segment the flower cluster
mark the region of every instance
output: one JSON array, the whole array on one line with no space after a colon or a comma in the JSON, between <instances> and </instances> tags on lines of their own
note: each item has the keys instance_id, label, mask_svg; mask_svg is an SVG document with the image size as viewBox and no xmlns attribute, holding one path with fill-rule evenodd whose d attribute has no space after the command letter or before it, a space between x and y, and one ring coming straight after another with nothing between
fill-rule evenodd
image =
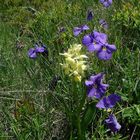
<instances>
[{"instance_id":1,"label":"flower cluster","mask_svg":"<svg viewBox=\"0 0 140 140\"><path fill-rule=\"evenodd\" d=\"M44 56L48 56L48 51L46 46L40 42L38 44L37 42L34 46L34 48L30 48L28 52L29 59L30 58L35 59L36 58L38 54L43 54Z\"/></svg>"},{"instance_id":2,"label":"flower cluster","mask_svg":"<svg viewBox=\"0 0 140 140\"><path fill-rule=\"evenodd\" d=\"M105 121L105 122L110 129L111 131L116 132L120 130L121 126L117 121L117 120L114 114L110 113L110 112L113 107L121 100L120 96L114 93L110 94L109 96L105 96L105 94L109 86L109 84L107 84L103 83L104 73L100 73L95 75L91 75L89 79L85 81L85 84L87 88L87 96L90 98L99 100L96 106L98 109L102 109L106 110L109 114L109 116ZM64 56L64 61L63 65L61 62L61 65L64 70L65 74L71 77L76 81L81 81L83 76L85 75L85 69L86 71L88 67L87 65L87 61L86 61L88 57L82 52L82 45L80 44L72 44L74 45L70 45L70 47L67 52L61 53L59 54L63 56ZM106 34L95 30L90 33L85 35L82 39L82 44L86 47L89 52L95 52L96 56L101 60L109 60L112 58L112 54L116 51L116 46L113 44L109 44L108 42L108 38L107 34ZM48 55L48 51L45 45L39 42L34 45L34 48L30 48L28 52L28 56L33 59L37 57L38 54L43 54ZM74 36L77 36L90 29L87 25L81 25L83 26L74 27L73 32ZM101 4L105 7L108 7L112 4L112 0L99 0ZM105 29L109 28L107 22L103 19L102 18L99 22L100 26L101 26ZM87 21L91 21L92 20L94 15L92 10L89 10L87 14ZM59 33L63 32L66 30L64 28L60 28ZM57 81L57 78L53 79Z\"/></svg>"},{"instance_id":3,"label":"flower cluster","mask_svg":"<svg viewBox=\"0 0 140 140\"><path fill-rule=\"evenodd\" d=\"M96 103L96 107L100 109L104 109L108 112L112 111L111 110L116 104L118 102L121 100L121 97L118 95L114 93L109 95L110 96L105 96L106 91L109 86L108 84L104 84L103 81L104 74L102 73L100 73L96 75L91 75L89 79L85 81L85 85L87 86L87 96L92 99L95 98L99 100L97 104ZM107 34L94 30L94 31L84 36L82 40L82 44L86 47L89 52L95 52L97 57L101 60L110 60L112 57L113 52L117 51L116 50L116 46L113 44L109 44L108 42L108 38ZM116 117L111 113L108 118L108 119L105 120L105 122L111 130L111 131L116 132L120 130L121 126L117 121ZM86 30L89 30L89 27L87 25L83 25L79 27L75 27L73 31L74 36L77 36ZM74 69L75 67L77 69L75 65L77 62L74 61L67 52L65 55L67 60L67 65L64 65L65 68L67 68L74 65ZM100 0L100 2L103 6L107 8L108 7L112 4L112 0ZM102 26L105 30L108 29L108 25L106 21L103 19L102 18L99 22L100 26ZM91 21L93 18L93 11L91 10L89 10L87 14L87 21ZM75 70L71 69L70 73L75 73ZM76 50L73 50L73 54L75 54L74 51ZM68 64L70 64L72 65L70 65L68 66Z\"/></svg>"},{"instance_id":4,"label":"flower cluster","mask_svg":"<svg viewBox=\"0 0 140 140\"><path fill-rule=\"evenodd\" d=\"M82 53L82 46L79 44L73 44L75 45L71 45L67 52L63 53L60 53L61 56L62 54L65 58L65 63L63 64L61 64L64 69L65 73L66 74L75 78L73 79L76 81L81 81L82 77L83 75L84 77L84 72L87 68L86 61L84 60L88 58L88 57Z\"/></svg>"},{"instance_id":5,"label":"flower cluster","mask_svg":"<svg viewBox=\"0 0 140 140\"><path fill-rule=\"evenodd\" d=\"M106 34L101 32L99 32L95 30L93 32L84 36L82 40L82 44L88 48L86 49L90 52L95 52L97 57L101 60L110 60L112 57L113 52L117 51L116 50L116 46L113 44L109 44L108 42L108 38ZM78 35L85 30L88 30L89 29L87 25L83 25L85 26L81 26L81 28L79 28L75 27L73 32L74 32L75 37L76 36ZM100 0L100 3L104 5L106 7L108 7L112 4L112 0ZM100 22L99 23L104 29L108 29L108 25L106 21L103 19L102 19L98 21ZM90 8L90 10L88 10L87 19L88 21L92 20L93 16L93 12Z\"/></svg>"},{"instance_id":6,"label":"flower cluster","mask_svg":"<svg viewBox=\"0 0 140 140\"><path fill-rule=\"evenodd\" d=\"M110 111L116 104L118 102L122 99L121 98L119 95L113 93L108 96L103 97L106 91L109 86L108 84L104 84L102 83L103 77L104 74L102 73L98 73L100 74L90 76L89 80L87 80L86 79L85 84L87 87L87 91L88 97L92 98L96 98L101 100L96 104L96 107L100 109L106 109L104 110ZM105 120L106 123L111 130L111 131L116 132L121 128L120 124L117 122L116 117L112 114L110 114L108 119Z\"/></svg>"}]
</instances>

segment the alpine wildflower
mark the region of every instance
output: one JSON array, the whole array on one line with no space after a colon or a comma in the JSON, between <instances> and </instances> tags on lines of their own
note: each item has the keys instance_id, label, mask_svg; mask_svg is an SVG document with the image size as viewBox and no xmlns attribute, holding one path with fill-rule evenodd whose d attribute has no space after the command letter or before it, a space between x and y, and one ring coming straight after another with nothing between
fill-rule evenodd
<instances>
[{"instance_id":1,"label":"alpine wildflower","mask_svg":"<svg viewBox=\"0 0 140 140\"><path fill-rule=\"evenodd\" d=\"M43 53L41 54L45 55L47 54L48 56L48 51L45 45L44 44L40 44L36 43L34 46L34 48L30 48L28 51L28 54L29 58L35 59L39 53Z\"/></svg>"},{"instance_id":2,"label":"alpine wildflower","mask_svg":"<svg viewBox=\"0 0 140 140\"><path fill-rule=\"evenodd\" d=\"M74 36L78 36L80 34L84 31L89 30L89 27L86 25L81 25L83 26L75 27L74 26L73 32Z\"/></svg>"},{"instance_id":3,"label":"alpine wildflower","mask_svg":"<svg viewBox=\"0 0 140 140\"><path fill-rule=\"evenodd\" d=\"M94 97L98 99L100 99L104 94L109 86L108 84L103 84L102 82L104 74L102 73L98 73L100 74L90 76L90 79L85 81L85 85L87 86L88 93L87 93L89 98L90 96L91 98Z\"/></svg>"},{"instance_id":4,"label":"alpine wildflower","mask_svg":"<svg viewBox=\"0 0 140 140\"><path fill-rule=\"evenodd\" d=\"M113 132L117 132L121 129L121 125L118 123L116 118L115 115L111 114L110 114L108 119L105 120L105 122L110 130Z\"/></svg>"},{"instance_id":5,"label":"alpine wildflower","mask_svg":"<svg viewBox=\"0 0 140 140\"><path fill-rule=\"evenodd\" d=\"M112 57L113 52L117 51L116 50L116 46L115 45L111 45L106 43L107 44L101 45L101 46L98 50L97 54L96 52L97 57L101 60L110 60Z\"/></svg>"},{"instance_id":6,"label":"alpine wildflower","mask_svg":"<svg viewBox=\"0 0 140 140\"><path fill-rule=\"evenodd\" d=\"M115 94L112 94L106 97L102 97L104 98L100 100L96 105L97 108L104 109L109 110L107 109L113 108L116 104L118 102L122 99L121 98L119 95Z\"/></svg>"},{"instance_id":7,"label":"alpine wildflower","mask_svg":"<svg viewBox=\"0 0 140 140\"><path fill-rule=\"evenodd\" d=\"M88 51L91 52L97 51L101 49L101 46L107 42L107 35L105 33L101 33L96 31L92 31L94 32L90 34L84 36L82 40L82 44L86 46Z\"/></svg>"},{"instance_id":8,"label":"alpine wildflower","mask_svg":"<svg viewBox=\"0 0 140 140\"><path fill-rule=\"evenodd\" d=\"M61 64L64 70L65 74L71 76L69 77L73 77L75 81L81 81L81 80L84 75L85 71L87 68L86 59L88 58L84 53L83 55L81 48L82 50L82 45L80 44L73 44L75 45L71 45L67 52L63 53L60 53L61 56L62 54L65 58L65 63L63 64Z\"/></svg>"}]
</instances>

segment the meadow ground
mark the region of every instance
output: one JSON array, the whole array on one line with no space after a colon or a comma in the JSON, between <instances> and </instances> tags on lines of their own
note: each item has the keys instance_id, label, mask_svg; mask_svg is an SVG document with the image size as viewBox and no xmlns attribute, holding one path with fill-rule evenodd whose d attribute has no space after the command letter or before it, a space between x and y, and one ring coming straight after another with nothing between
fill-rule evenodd
<instances>
[{"instance_id":1,"label":"meadow ground","mask_svg":"<svg viewBox=\"0 0 140 140\"><path fill-rule=\"evenodd\" d=\"M115 0L107 9L97 0L94 1L90 0L58 0L54 1L50 0L47 1L43 0L26 1L18 0L7 0L0 3L0 17L1 21L0 26L0 87L0 140L69 140L100 140L119 140L128 140L126 139L136 140L140 139L140 56L140 20L139 16L140 8L140 4L137 0L124 2L123 0ZM105 74L103 82L110 85L106 92L105 96L115 93L121 97L121 101L116 104L109 112L104 109L98 109L96 105L99 99L91 98L87 98L87 89L84 82L93 74L95 75L101 72ZM117 49L110 60L106 61L98 59L96 53L87 51L86 46L82 44L82 40L85 35L90 33L94 30L108 34L108 42L115 45ZM64 56L59 54L68 51L72 44L81 44L82 46L82 54L88 56L87 65L87 69L78 82L73 79L73 70L69 75L65 72L61 64L69 62L71 69L74 64L70 61L67 61ZM46 47L48 52L44 55L40 54L34 59L29 58L28 53L29 49L34 47L35 42L42 42ZM109 128L105 123L105 119L111 114L114 114L122 128L112 133ZM87 24L90 29L83 32L76 38L73 34L74 27ZM108 25L108 29L104 29L99 23L99 19L105 19ZM89 22L87 19L87 11L93 11L93 17Z\"/></svg>"}]
</instances>

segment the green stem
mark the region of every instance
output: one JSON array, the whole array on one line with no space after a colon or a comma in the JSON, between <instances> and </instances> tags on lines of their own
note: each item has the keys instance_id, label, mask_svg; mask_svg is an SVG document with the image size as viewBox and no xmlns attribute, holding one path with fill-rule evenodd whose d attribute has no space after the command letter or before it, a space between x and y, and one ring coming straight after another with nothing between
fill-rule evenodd
<instances>
[{"instance_id":1,"label":"green stem","mask_svg":"<svg viewBox=\"0 0 140 140\"><path fill-rule=\"evenodd\" d=\"M77 118L77 122L78 130L78 139L81 140L82 140L81 130L81 126L80 117L78 114Z\"/></svg>"}]
</instances>

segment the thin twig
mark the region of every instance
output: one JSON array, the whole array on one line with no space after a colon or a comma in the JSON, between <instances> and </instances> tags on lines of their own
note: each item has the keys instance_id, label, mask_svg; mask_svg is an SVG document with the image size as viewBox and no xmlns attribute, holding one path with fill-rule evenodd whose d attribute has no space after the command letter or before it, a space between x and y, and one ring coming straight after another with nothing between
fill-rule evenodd
<instances>
[{"instance_id":1,"label":"thin twig","mask_svg":"<svg viewBox=\"0 0 140 140\"><path fill-rule=\"evenodd\" d=\"M136 125L131 136L130 140L132 140L137 127Z\"/></svg>"}]
</instances>

